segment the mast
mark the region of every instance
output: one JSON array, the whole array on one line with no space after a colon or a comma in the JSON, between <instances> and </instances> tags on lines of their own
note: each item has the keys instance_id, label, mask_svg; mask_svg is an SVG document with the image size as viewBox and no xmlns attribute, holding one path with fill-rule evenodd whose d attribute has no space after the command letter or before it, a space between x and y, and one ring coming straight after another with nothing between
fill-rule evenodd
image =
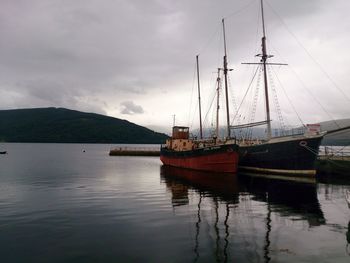
<instances>
[{"instance_id":1,"label":"mast","mask_svg":"<svg viewBox=\"0 0 350 263\"><path fill-rule=\"evenodd\" d=\"M220 68L218 68L217 85L217 104L216 121L216 137L219 138L219 113L220 107L219 103L220 91L220 80L221 82L220 75Z\"/></svg>"},{"instance_id":2,"label":"mast","mask_svg":"<svg viewBox=\"0 0 350 263\"><path fill-rule=\"evenodd\" d=\"M267 140L271 139L272 132L271 131L271 126L270 109L269 104L268 85L266 63L267 59L270 57L267 53L266 48L266 37L265 24L264 17L263 0L261 0L261 4L262 22L263 31L262 44L262 48L261 61L263 64L264 80L265 100L266 111L267 125Z\"/></svg>"},{"instance_id":3,"label":"mast","mask_svg":"<svg viewBox=\"0 0 350 263\"><path fill-rule=\"evenodd\" d=\"M226 45L225 26L224 19L222 19L223 30L224 46L224 57L223 68L224 72L225 88L226 104L227 130L227 138L228 140L231 136L230 135L230 129L229 110L229 106L228 89L228 85L227 74L228 70L227 65L227 54Z\"/></svg>"},{"instance_id":4,"label":"mast","mask_svg":"<svg viewBox=\"0 0 350 263\"><path fill-rule=\"evenodd\" d=\"M196 56L197 73L198 92L199 109L199 113L200 129L200 139L203 139L202 122L201 109L201 102L200 89L200 85L199 68L199 61L198 59L199 55Z\"/></svg>"}]
</instances>

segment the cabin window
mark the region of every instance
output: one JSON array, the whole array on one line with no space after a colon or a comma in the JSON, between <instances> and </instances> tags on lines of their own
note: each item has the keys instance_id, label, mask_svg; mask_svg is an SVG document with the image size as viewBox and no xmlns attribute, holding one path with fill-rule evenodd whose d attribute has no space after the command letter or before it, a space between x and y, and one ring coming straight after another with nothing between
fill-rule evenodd
<instances>
[{"instance_id":1,"label":"cabin window","mask_svg":"<svg viewBox=\"0 0 350 263\"><path fill-rule=\"evenodd\" d=\"M186 142L183 142L183 146L186 146Z\"/></svg>"}]
</instances>

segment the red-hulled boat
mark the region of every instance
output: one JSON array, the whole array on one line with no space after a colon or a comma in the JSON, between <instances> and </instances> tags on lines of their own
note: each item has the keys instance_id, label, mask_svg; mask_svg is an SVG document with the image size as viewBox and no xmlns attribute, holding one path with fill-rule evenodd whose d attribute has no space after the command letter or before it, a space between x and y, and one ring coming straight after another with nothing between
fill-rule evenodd
<instances>
[{"instance_id":1,"label":"red-hulled boat","mask_svg":"<svg viewBox=\"0 0 350 263\"><path fill-rule=\"evenodd\" d=\"M219 142L215 139L207 140L195 140L189 138L189 127L174 126L173 129L172 137L166 141L166 145L162 146L160 152L160 159L164 165L205 171L225 173L236 173L238 165L238 148L237 144L227 144Z\"/></svg>"},{"instance_id":2,"label":"red-hulled boat","mask_svg":"<svg viewBox=\"0 0 350 263\"><path fill-rule=\"evenodd\" d=\"M227 71L228 73L226 50L226 42L225 45L225 53L223 67L218 69L217 90L216 135L209 139L203 139L202 125L200 89L198 56L196 57L197 67L199 110L200 138L199 140L189 138L189 128L181 126L174 126L172 132L172 137L166 141L166 145L161 146L160 155L160 159L164 165L204 171L224 173L236 173L238 168L238 146L235 141L231 139L230 131L229 105ZM220 72L223 72L225 83L226 106L227 134L225 140L219 140L219 106L220 76Z\"/></svg>"}]
</instances>

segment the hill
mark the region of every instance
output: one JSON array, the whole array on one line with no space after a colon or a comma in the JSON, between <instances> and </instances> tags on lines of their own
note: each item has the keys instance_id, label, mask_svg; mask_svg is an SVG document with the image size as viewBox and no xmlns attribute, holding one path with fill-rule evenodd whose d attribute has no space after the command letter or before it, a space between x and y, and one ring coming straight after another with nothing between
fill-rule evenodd
<instances>
[{"instance_id":1,"label":"hill","mask_svg":"<svg viewBox=\"0 0 350 263\"><path fill-rule=\"evenodd\" d=\"M0 141L7 142L35 142L58 143L150 143L154 144L163 143L168 136L164 134L155 132L151 130L128 121L93 113L88 113L62 108L35 108L33 109L0 110Z\"/></svg>"},{"instance_id":2,"label":"hill","mask_svg":"<svg viewBox=\"0 0 350 263\"><path fill-rule=\"evenodd\" d=\"M331 145L346 146L350 145L350 130L343 130L345 131L340 131L336 133L327 135L324 138L322 142L323 145ZM350 126L350 119L338 119L340 120L336 120L335 119L336 123L333 121L329 121L320 123L321 125L321 130L325 131L329 131L337 129L341 127L346 127Z\"/></svg>"}]
</instances>

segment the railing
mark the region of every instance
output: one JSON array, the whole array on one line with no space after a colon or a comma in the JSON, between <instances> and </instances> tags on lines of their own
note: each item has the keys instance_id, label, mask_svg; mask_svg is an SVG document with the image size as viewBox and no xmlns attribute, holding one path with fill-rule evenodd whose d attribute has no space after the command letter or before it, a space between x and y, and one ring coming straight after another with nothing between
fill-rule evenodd
<instances>
[{"instance_id":1,"label":"railing","mask_svg":"<svg viewBox=\"0 0 350 263\"><path fill-rule=\"evenodd\" d=\"M343 147L335 146L337 147L331 146L321 146L319 152L319 157L324 158L330 158L344 160L350 160L350 147Z\"/></svg>"},{"instance_id":2,"label":"railing","mask_svg":"<svg viewBox=\"0 0 350 263\"><path fill-rule=\"evenodd\" d=\"M305 133L306 129L305 127L300 127L296 128L293 128L285 130L277 129L273 129L273 133L274 137L286 136L301 135Z\"/></svg>"}]
</instances>

